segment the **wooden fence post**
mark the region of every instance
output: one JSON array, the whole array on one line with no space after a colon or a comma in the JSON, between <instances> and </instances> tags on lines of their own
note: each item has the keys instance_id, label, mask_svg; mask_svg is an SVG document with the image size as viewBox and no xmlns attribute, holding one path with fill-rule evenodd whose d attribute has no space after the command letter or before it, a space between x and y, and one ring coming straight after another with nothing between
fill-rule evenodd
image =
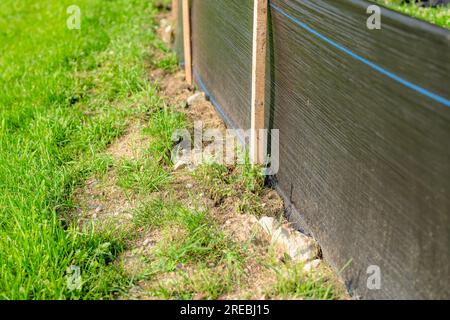
<instances>
[{"instance_id":1,"label":"wooden fence post","mask_svg":"<svg viewBox=\"0 0 450 320\"><path fill-rule=\"evenodd\" d=\"M265 143L266 137L264 136L265 118L265 91L266 69L266 59L268 12L268 0L254 0L254 14L253 37L253 51L252 74L252 90L251 113L251 128L250 157L253 164L264 164L267 151L265 147Z\"/></svg>"},{"instance_id":2,"label":"wooden fence post","mask_svg":"<svg viewBox=\"0 0 450 320\"><path fill-rule=\"evenodd\" d=\"M192 59L191 55L192 53L191 44L190 15L189 0L182 0L183 22L183 29L184 47L185 69L186 76L186 80L189 85L193 85L192 70Z\"/></svg>"}]
</instances>

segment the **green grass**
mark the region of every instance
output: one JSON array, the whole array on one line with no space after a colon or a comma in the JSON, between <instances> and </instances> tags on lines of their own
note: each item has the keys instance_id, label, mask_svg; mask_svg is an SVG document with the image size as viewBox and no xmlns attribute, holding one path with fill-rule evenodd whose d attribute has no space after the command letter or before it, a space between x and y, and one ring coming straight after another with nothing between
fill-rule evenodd
<instances>
[{"instance_id":1,"label":"green grass","mask_svg":"<svg viewBox=\"0 0 450 320\"><path fill-rule=\"evenodd\" d=\"M245 250L245 245L238 245L225 235L215 221L211 218L207 212L200 212L185 208L182 204L165 200L156 199L150 201L142 206L135 215L135 222L139 227L146 226L153 230L158 229L161 234L161 238L155 248L152 249L150 265L146 271L147 277L154 278L162 276L167 280L156 283L148 292L153 296L165 299L191 299L197 294L201 293L204 299L216 299L234 289L239 288L240 279L243 273L243 267L246 259ZM194 273L190 273L183 268L193 268ZM177 275L169 279L167 275Z\"/></svg>"},{"instance_id":2,"label":"green grass","mask_svg":"<svg viewBox=\"0 0 450 320\"><path fill-rule=\"evenodd\" d=\"M450 28L450 4L442 6L434 7L420 7L419 5L412 2L410 3L405 3L401 0L373 0L391 9L411 16L437 25L446 28Z\"/></svg>"},{"instance_id":3,"label":"green grass","mask_svg":"<svg viewBox=\"0 0 450 320\"><path fill-rule=\"evenodd\" d=\"M140 159L128 160L124 160L119 167L119 186L139 192L143 193L157 191L168 184L171 178L166 166L172 165L171 156L171 151L174 145L174 141L172 141L172 136L177 129L186 127L186 120L184 115L178 112L173 111L161 101L158 101L148 120L149 124L144 130L144 134L150 137L150 145L144 156ZM176 60L171 63L176 65ZM160 60L164 61L164 58Z\"/></svg>"},{"instance_id":4,"label":"green grass","mask_svg":"<svg viewBox=\"0 0 450 320\"><path fill-rule=\"evenodd\" d=\"M60 221L72 206L71 196L75 188L88 177L109 165L98 153L123 132L128 118L147 112L154 106L152 85L146 82L144 60L147 56L148 44L155 39L152 17L154 13L151 1L133 0L77 0L82 13L81 30L67 30L66 25L66 9L73 1L26 1L2 0L0 6L0 137L0 299L95 299L111 297L127 284L119 268L110 263L124 247L125 238L93 232L82 233ZM82 290L71 290L67 287L66 270L71 264L81 268L83 283Z\"/></svg>"},{"instance_id":5,"label":"green grass","mask_svg":"<svg viewBox=\"0 0 450 320\"><path fill-rule=\"evenodd\" d=\"M264 188L264 179L261 168L252 166L247 155L242 163L237 164L234 168L219 164L202 164L194 173L194 178L202 183L202 191L206 193L215 203L219 205L227 198L235 198L240 200L236 202L237 210L241 213L250 213L258 216L262 211L261 194Z\"/></svg>"},{"instance_id":6,"label":"green grass","mask_svg":"<svg viewBox=\"0 0 450 320\"><path fill-rule=\"evenodd\" d=\"M154 62L153 66L167 72L174 72L178 67L178 59L177 55L165 46L166 45L156 43L155 45L157 49L164 53L164 57Z\"/></svg>"},{"instance_id":7,"label":"green grass","mask_svg":"<svg viewBox=\"0 0 450 320\"><path fill-rule=\"evenodd\" d=\"M153 229L163 226L165 221L169 220L173 220L176 212L173 208L173 206L171 203L167 203L161 199L157 198L143 203L136 211L134 215L134 223L138 226L146 226Z\"/></svg>"},{"instance_id":8,"label":"green grass","mask_svg":"<svg viewBox=\"0 0 450 320\"><path fill-rule=\"evenodd\" d=\"M268 297L279 297L287 299L302 299L325 300L335 300L342 296L342 292L338 290L336 284L331 282L329 277L322 271L325 274L309 274L303 271L304 264L297 264L289 263L285 268L277 272L277 281L274 287L268 293Z\"/></svg>"},{"instance_id":9,"label":"green grass","mask_svg":"<svg viewBox=\"0 0 450 320\"><path fill-rule=\"evenodd\" d=\"M235 246L228 240L217 225L209 216L206 212L200 212L185 208L181 203L158 199L154 199L146 203L140 208L135 216L135 223L140 226L147 226L151 228L159 227L167 238L166 241L160 241L153 255L163 261L157 269L164 272L174 271L179 263L185 264L192 263L219 263L224 257L224 253Z\"/></svg>"},{"instance_id":10,"label":"green grass","mask_svg":"<svg viewBox=\"0 0 450 320\"><path fill-rule=\"evenodd\" d=\"M158 109L150 115L150 119L151 125L144 129L144 133L151 136L151 140L150 147L148 151L157 162L163 165L172 165L171 153L174 146L174 142L172 138L175 130L186 127L186 119L185 115L179 112L174 112L167 106L163 105L163 107ZM171 64L176 66L176 61L172 61Z\"/></svg>"},{"instance_id":11,"label":"green grass","mask_svg":"<svg viewBox=\"0 0 450 320\"><path fill-rule=\"evenodd\" d=\"M118 176L119 178L118 184L121 188L134 190L134 192L147 193L160 190L170 182L170 174L152 158L146 157L147 158L136 160L124 160L119 168Z\"/></svg>"}]
</instances>

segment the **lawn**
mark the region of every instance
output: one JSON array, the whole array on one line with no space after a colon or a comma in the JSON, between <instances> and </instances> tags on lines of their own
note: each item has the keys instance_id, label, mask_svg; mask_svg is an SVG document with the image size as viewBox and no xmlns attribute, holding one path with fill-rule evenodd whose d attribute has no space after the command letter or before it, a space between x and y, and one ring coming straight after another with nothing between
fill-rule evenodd
<instances>
[{"instance_id":1,"label":"lawn","mask_svg":"<svg viewBox=\"0 0 450 320\"><path fill-rule=\"evenodd\" d=\"M81 30L69 30L65 24L69 16L65 11L74 1L28 1L2 0L0 4L0 239L0 299L27 299L106 298L127 284L119 268L108 263L119 253L125 242L120 237L93 232L82 233L65 223L64 216L74 208L71 198L74 189L91 174L107 170L111 160L98 153L123 132L128 118L145 111L148 105L144 104L131 108L134 99L151 98L150 84L145 81L144 59L147 53L147 44L155 37L152 19L155 11L151 1L133 0L104 1L100 0L80 0L76 2L81 10ZM66 273L72 265L81 268L83 275L83 290L68 290Z\"/></svg>"},{"instance_id":2,"label":"lawn","mask_svg":"<svg viewBox=\"0 0 450 320\"><path fill-rule=\"evenodd\" d=\"M450 4L434 7L422 7L414 2L406 3L402 0L376 0L373 2L377 2L391 9L431 23L446 28L450 28Z\"/></svg>"}]
</instances>

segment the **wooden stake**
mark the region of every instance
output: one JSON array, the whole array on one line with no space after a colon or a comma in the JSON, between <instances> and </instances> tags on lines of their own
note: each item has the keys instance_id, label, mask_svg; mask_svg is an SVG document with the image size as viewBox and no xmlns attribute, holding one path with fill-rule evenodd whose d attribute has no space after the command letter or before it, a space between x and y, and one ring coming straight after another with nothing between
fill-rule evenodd
<instances>
[{"instance_id":1,"label":"wooden stake","mask_svg":"<svg viewBox=\"0 0 450 320\"><path fill-rule=\"evenodd\" d=\"M182 0L183 22L183 28L184 48L185 66L186 80L189 85L193 85L192 72L192 60L191 53L192 55L191 44L190 18L189 0Z\"/></svg>"},{"instance_id":2,"label":"wooden stake","mask_svg":"<svg viewBox=\"0 0 450 320\"><path fill-rule=\"evenodd\" d=\"M250 156L253 164L264 164L266 155L265 142L265 138L263 132L265 121L265 92L266 70L266 57L268 13L268 0L254 0L254 15L253 38L253 51L252 74L252 90L251 113L251 127Z\"/></svg>"}]
</instances>

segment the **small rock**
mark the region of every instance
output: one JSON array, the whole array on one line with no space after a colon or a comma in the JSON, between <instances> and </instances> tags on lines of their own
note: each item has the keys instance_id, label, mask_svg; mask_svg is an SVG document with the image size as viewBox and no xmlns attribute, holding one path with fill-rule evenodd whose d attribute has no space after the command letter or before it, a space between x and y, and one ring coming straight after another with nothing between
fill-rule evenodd
<instances>
[{"instance_id":1,"label":"small rock","mask_svg":"<svg viewBox=\"0 0 450 320\"><path fill-rule=\"evenodd\" d=\"M128 214L124 214L124 218L127 219L131 220L133 217L133 215L129 213Z\"/></svg>"},{"instance_id":2,"label":"small rock","mask_svg":"<svg viewBox=\"0 0 450 320\"><path fill-rule=\"evenodd\" d=\"M189 163L188 159L182 158L178 160L174 165L174 169L175 171L182 170L182 169L186 168Z\"/></svg>"},{"instance_id":3,"label":"small rock","mask_svg":"<svg viewBox=\"0 0 450 320\"><path fill-rule=\"evenodd\" d=\"M316 243L313 239L302 234L296 231L292 231L292 232L285 227L279 227L276 231L272 236L272 243L281 248L285 250L285 251L293 260L303 262L311 261L317 257L319 253L318 247Z\"/></svg>"},{"instance_id":4,"label":"small rock","mask_svg":"<svg viewBox=\"0 0 450 320\"><path fill-rule=\"evenodd\" d=\"M190 164L189 169L191 170L195 170L198 166L202 164L204 159L203 158L203 152L194 150L191 154L190 157Z\"/></svg>"},{"instance_id":5,"label":"small rock","mask_svg":"<svg viewBox=\"0 0 450 320\"><path fill-rule=\"evenodd\" d=\"M165 28L169 25L170 25L170 23L168 19L163 18L163 19L160 20L160 28L164 29Z\"/></svg>"},{"instance_id":6,"label":"small rock","mask_svg":"<svg viewBox=\"0 0 450 320\"><path fill-rule=\"evenodd\" d=\"M91 210L93 210L97 208L98 206L98 204L94 203L89 203L88 205L88 209Z\"/></svg>"},{"instance_id":7,"label":"small rock","mask_svg":"<svg viewBox=\"0 0 450 320\"><path fill-rule=\"evenodd\" d=\"M87 186L94 187L98 184L98 180L94 179L92 180L87 183L89 185ZM89 112L85 112L85 114L87 113Z\"/></svg>"},{"instance_id":8,"label":"small rock","mask_svg":"<svg viewBox=\"0 0 450 320\"><path fill-rule=\"evenodd\" d=\"M226 228L226 232L231 236L232 236L235 241L240 242L246 242L253 239L255 227L258 223L258 219L253 215L240 215L225 222Z\"/></svg>"},{"instance_id":9,"label":"small rock","mask_svg":"<svg viewBox=\"0 0 450 320\"><path fill-rule=\"evenodd\" d=\"M184 270L184 265L181 263L179 263L176 265L176 269L179 270Z\"/></svg>"},{"instance_id":10,"label":"small rock","mask_svg":"<svg viewBox=\"0 0 450 320\"><path fill-rule=\"evenodd\" d=\"M169 44L172 42L173 38L173 34L174 30L170 22L166 19L162 19L161 18L159 31L161 39L166 43Z\"/></svg>"},{"instance_id":11,"label":"small rock","mask_svg":"<svg viewBox=\"0 0 450 320\"><path fill-rule=\"evenodd\" d=\"M316 259L312 261L305 264L303 268L303 270L305 273L309 273L317 269L320 265L322 261L320 259Z\"/></svg>"},{"instance_id":12,"label":"small rock","mask_svg":"<svg viewBox=\"0 0 450 320\"><path fill-rule=\"evenodd\" d=\"M258 223L266 233L270 236L272 236L277 229L278 225L278 224L274 218L272 217L262 217L259 221Z\"/></svg>"},{"instance_id":13,"label":"small rock","mask_svg":"<svg viewBox=\"0 0 450 320\"><path fill-rule=\"evenodd\" d=\"M161 36L163 41L168 44L172 43L173 35L173 30L172 26L168 25L170 26L168 26L162 30L162 34Z\"/></svg>"},{"instance_id":14,"label":"small rock","mask_svg":"<svg viewBox=\"0 0 450 320\"><path fill-rule=\"evenodd\" d=\"M193 106L201 102L205 101L205 95L203 92L199 92L190 96L187 100L187 105L189 106Z\"/></svg>"},{"instance_id":15,"label":"small rock","mask_svg":"<svg viewBox=\"0 0 450 320\"><path fill-rule=\"evenodd\" d=\"M105 209L105 206L101 204L95 208L95 213L99 213Z\"/></svg>"},{"instance_id":16,"label":"small rock","mask_svg":"<svg viewBox=\"0 0 450 320\"><path fill-rule=\"evenodd\" d=\"M147 248L145 247L150 247L154 245L155 245L155 241L153 239L149 238L148 238L144 240L142 246L142 247Z\"/></svg>"}]
</instances>

